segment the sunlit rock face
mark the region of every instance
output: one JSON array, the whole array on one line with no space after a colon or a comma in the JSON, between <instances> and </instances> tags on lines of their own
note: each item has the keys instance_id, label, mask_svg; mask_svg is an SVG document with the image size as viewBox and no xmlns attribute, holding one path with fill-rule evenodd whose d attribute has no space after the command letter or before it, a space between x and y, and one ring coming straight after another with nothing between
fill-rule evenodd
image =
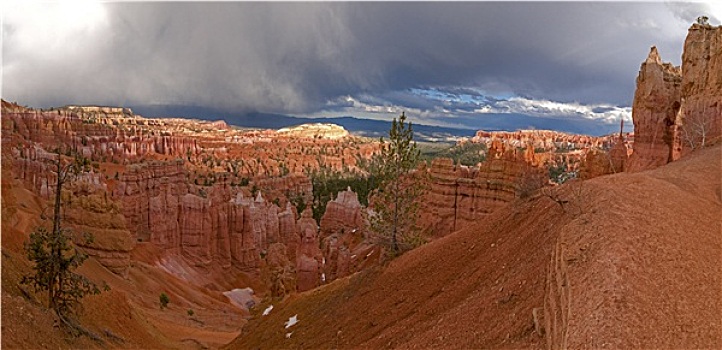
<instances>
[{"instance_id":1,"label":"sunlit rock face","mask_svg":"<svg viewBox=\"0 0 722 350\"><path fill-rule=\"evenodd\" d=\"M695 24L689 30L685 43L682 59L681 115L681 134L683 153L700 144L703 136L705 143L713 143L722 138L722 26L715 27Z\"/></svg>"},{"instance_id":2,"label":"sunlit rock face","mask_svg":"<svg viewBox=\"0 0 722 350\"><path fill-rule=\"evenodd\" d=\"M349 132L341 126L335 124L316 123L312 124L305 124L293 127L283 128L278 130L277 133L284 136L304 138L321 139L340 139L349 136Z\"/></svg>"},{"instance_id":3,"label":"sunlit rock face","mask_svg":"<svg viewBox=\"0 0 722 350\"><path fill-rule=\"evenodd\" d=\"M680 91L682 80L681 69L668 63L662 63L656 47L652 47L648 57L642 65L638 76L633 107L633 117L635 130L634 151L630 160L629 171L639 171L656 167L678 158L680 149L679 139L677 133L678 120L680 107Z\"/></svg>"},{"instance_id":4,"label":"sunlit rock face","mask_svg":"<svg viewBox=\"0 0 722 350\"><path fill-rule=\"evenodd\" d=\"M544 183L545 171L538 162L531 147L521 150L515 147L509 147L496 139L489 149L486 162L481 163L478 168L455 165L451 159L442 158L433 160L430 167L427 171L428 177L428 191L424 198L419 222L422 228L432 236L442 236L460 229L506 205L518 197L523 186L538 187Z\"/></svg>"},{"instance_id":5,"label":"sunlit rock face","mask_svg":"<svg viewBox=\"0 0 722 350\"><path fill-rule=\"evenodd\" d=\"M648 57L641 66L638 78L633 107L633 117L635 129L634 151L629 160L629 165L626 170L635 172L654 168L680 158L684 154L702 145L718 141L722 135L722 27L694 24L689 30L685 44L681 67L675 67L668 63L663 63L656 48L652 48Z\"/></svg>"}]
</instances>

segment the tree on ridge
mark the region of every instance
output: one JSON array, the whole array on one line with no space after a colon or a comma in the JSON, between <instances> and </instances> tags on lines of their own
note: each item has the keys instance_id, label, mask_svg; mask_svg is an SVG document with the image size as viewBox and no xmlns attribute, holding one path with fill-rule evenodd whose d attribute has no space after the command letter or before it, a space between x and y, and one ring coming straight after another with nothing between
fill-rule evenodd
<instances>
[{"instance_id":1,"label":"tree on ridge","mask_svg":"<svg viewBox=\"0 0 722 350\"><path fill-rule=\"evenodd\" d=\"M67 322L66 316L73 313L75 304L87 294L98 294L100 291L96 285L85 277L74 272L87 259L87 255L79 251L72 243L68 228L61 227L61 196L63 186L81 173L86 171L89 164L87 158L75 157L72 162L64 163L59 153L58 159L52 162L56 170L57 175L54 202L54 212L52 229L48 231L46 227L39 227L32 232L25 246L27 258L34 263L32 275L23 277L22 283L32 285L36 291L48 291L48 307L54 310L59 317ZM92 236L87 236L85 240L92 241Z\"/></svg>"},{"instance_id":2,"label":"tree on ridge","mask_svg":"<svg viewBox=\"0 0 722 350\"><path fill-rule=\"evenodd\" d=\"M423 243L420 233L420 229L417 223L419 207L419 199L424 194L423 174L415 174L414 170L420 158L420 151L413 139L413 131L411 123L406 121L405 112L398 119L394 118L390 129L388 142L381 138L382 147L380 153L374 156L369 168L379 184L370 201L373 210L370 216L370 227L378 243L390 250L392 256L397 256Z\"/></svg>"}]
</instances>

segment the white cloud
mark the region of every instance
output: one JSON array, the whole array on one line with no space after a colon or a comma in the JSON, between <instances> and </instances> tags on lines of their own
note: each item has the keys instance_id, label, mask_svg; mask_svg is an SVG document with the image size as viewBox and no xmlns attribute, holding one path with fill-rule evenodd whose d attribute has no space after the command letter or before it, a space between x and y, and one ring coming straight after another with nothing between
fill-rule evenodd
<instances>
[{"instance_id":1,"label":"white cloud","mask_svg":"<svg viewBox=\"0 0 722 350\"><path fill-rule=\"evenodd\" d=\"M353 116L359 118L389 121L404 112L413 123L473 130L489 127L487 116L494 115L496 119L508 115L512 118L519 115L542 119L575 122L582 122L600 127L604 130L613 130L623 119L627 125L631 125L631 107L616 106L609 104L584 104L576 102L569 103L540 99L533 99L514 96L506 98L487 97L480 89L475 95L449 93L442 89L414 89L410 91L388 94L397 97L405 93L419 97L422 101L414 100L418 105L412 106L406 105L376 96L363 95L355 96L346 96L336 101L329 102L327 109L317 113L297 115L303 117L326 117Z\"/></svg>"},{"instance_id":2,"label":"white cloud","mask_svg":"<svg viewBox=\"0 0 722 350\"><path fill-rule=\"evenodd\" d=\"M710 13L709 11L710 16L715 18L718 22L722 20L722 2L718 0L712 0L707 2L707 8L708 6ZM719 22L715 24L719 25Z\"/></svg>"},{"instance_id":3,"label":"white cloud","mask_svg":"<svg viewBox=\"0 0 722 350\"><path fill-rule=\"evenodd\" d=\"M517 113L542 117L554 117L583 118L594 120L599 120L609 123L617 123L622 119L631 123L631 107L621 107L601 104L597 105L585 105L577 103L564 103L545 100L537 100L518 97L513 97L507 100L498 101L493 105L485 105L473 112L479 113Z\"/></svg>"}]
</instances>

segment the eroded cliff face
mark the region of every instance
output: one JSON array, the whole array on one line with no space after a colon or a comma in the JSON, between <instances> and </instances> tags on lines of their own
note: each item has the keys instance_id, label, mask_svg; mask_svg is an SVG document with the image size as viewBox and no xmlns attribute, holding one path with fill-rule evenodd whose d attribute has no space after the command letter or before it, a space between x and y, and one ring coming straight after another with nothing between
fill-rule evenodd
<instances>
[{"instance_id":1,"label":"eroded cliff face","mask_svg":"<svg viewBox=\"0 0 722 350\"><path fill-rule=\"evenodd\" d=\"M629 160L627 171L640 171L654 168L680 158L683 154L717 141L722 137L722 27L694 24L689 30L685 44L681 67L675 67L668 63L662 63L656 48L652 48L648 57L641 67L637 81L633 107L633 117L635 129L634 151Z\"/></svg>"},{"instance_id":2,"label":"eroded cliff face","mask_svg":"<svg viewBox=\"0 0 722 350\"><path fill-rule=\"evenodd\" d=\"M652 47L648 57L641 67L638 77L633 106L633 117L635 130L634 151L630 159L628 171L639 171L660 166L678 158L681 150L677 129L679 124L680 96L682 80L681 69L669 63L662 63L656 47Z\"/></svg>"},{"instance_id":3,"label":"eroded cliff face","mask_svg":"<svg viewBox=\"0 0 722 350\"><path fill-rule=\"evenodd\" d=\"M545 182L545 169L539 165L534 156L533 148L529 147L523 152L514 147L509 149L498 140L491 143L486 162L480 164L479 169L453 164L452 159L442 158L433 160L429 169L428 192L424 198L420 222L423 228L434 237L439 237L460 229L505 205L521 195L523 191L542 186Z\"/></svg>"},{"instance_id":4,"label":"eroded cliff face","mask_svg":"<svg viewBox=\"0 0 722 350\"><path fill-rule=\"evenodd\" d=\"M254 175L237 167L235 155L250 148L259 168L273 167L275 157L281 156L286 144L293 144L294 136L278 136L283 142L277 143L259 138L255 134L229 129L225 123L174 119L148 119L133 115L131 110L109 107L69 107L47 110L37 110L2 101L2 139L5 167L2 175L13 178L44 201L52 200L56 175L50 166L60 153L76 152L92 160L92 169L67 185L63 192L65 217L64 223L78 231L95 235L93 243L86 243L83 236L74 237L74 241L113 272L124 275L130 263L131 253L138 241L160 248L160 260L182 257L184 263L201 268L211 265L257 271L271 244L278 243L285 247L284 254L295 266L298 260L310 256L322 262L323 258L303 246L302 256L296 256L302 244L297 212L288 199L301 199L308 204L312 197L311 181L301 173L284 173L276 168ZM314 153L325 152L341 166L345 158L356 159L356 153L342 151L341 141L309 139L296 146L312 158ZM238 143L228 142L228 133L239 137ZM320 165L316 163L298 163L312 168ZM258 142L266 146L266 151L258 147ZM359 142L352 137L347 142Z\"/></svg>"},{"instance_id":5,"label":"eroded cliff face","mask_svg":"<svg viewBox=\"0 0 722 350\"><path fill-rule=\"evenodd\" d=\"M127 162L150 156L162 156L181 157L198 154L199 148L196 141L187 137L146 133L135 124L114 125L112 121L118 121L112 115L96 112L86 113L78 109L41 110L27 109L17 106L13 107L8 106L3 112L3 131L17 134L25 140L43 145L48 150L58 148L75 150L85 157L95 161L104 161ZM135 121L139 118L126 118Z\"/></svg>"},{"instance_id":6,"label":"eroded cliff face","mask_svg":"<svg viewBox=\"0 0 722 350\"><path fill-rule=\"evenodd\" d=\"M681 114L681 134L683 153L710 143L717 142L722 136L722 26L713 27L708 25L695 24L689 29L685 44L682 59Z\"/></svg>"},{"instance_id":7,"label":"eroded cliff face","mask_svg":"<svg viewBox=\"0 0 722 350\"><path fill-rule=\"evenodd\" d=\"M318 226L312 216L311 208L307 208L302 214L297 223L299 230L299 241L297 246L296 259L297 285L298 291L304 291L312 289L320 285L322 281L323 256L319 247L319 237Z\"/></svg>"},{"instance_id":8,"label":"eroded cliff face","mask_svg":"<svg viewBox=\"0 0 722 350\"><path fill-rule=\"evenodd\" d=\"M63 207L62 215L64 227L71 228L73 242L84 248L88 255L94 257L103 265L116 274L126 275L130 262L130 253L135 244L134 237L128 229L119 204L108 193L103 175L92 169L88 172L82 173L65 184L61 196ZM52 207L57 181L54 163L58 160L58 156L38 147L4 148L3 171L3 178L14 179L45 202L43 206L44 210L41 219L45 221L44 225L51 225L52 215ZM87 235L91 235L93 240L87 240Z\"/></svg>"},{"instance_id":9,"label":"eroded cliff face","mask_svg":"<svg viewBox=\"0 0 722 350\"><path fill-rule=\"evenodd\" d=\"M323 281L329 282L349 275L367 266L373 262L372 255L377 250L372 240L368 235L368 225L363 214L365 209L358 200L358 195L349 188L345 191L339 192L334 200L329 201L326 207L326 211L321 219L320 228L321 243L324 259L323 274Z\"/></svg>"},{"instance_id":10,"label":"eroded cliff face","mask_svg":"<svg viewBox=\"0 0 722 350\"><path fill-rule=\"evenodd\" d=\"M260 256L271 243L282 243L295 248L298 230L295 224L295 210L287 203L283 210L277 205L266 200L259 190L254 198L240 189L231 187L226 178L221 176L212 186L199 186L188 183L189 174L183 166L182 160L168 162L154 162L131 166L121 175L113 193L114 197L123 203L124 214L128 221L128 226L138 240L150 242L170 253L180 254L198 264L219 264L223 266L233 265L242 268L257 268L260 261ZM289 182L295 186L295 181Z\"/></svg>"}]
</instances>

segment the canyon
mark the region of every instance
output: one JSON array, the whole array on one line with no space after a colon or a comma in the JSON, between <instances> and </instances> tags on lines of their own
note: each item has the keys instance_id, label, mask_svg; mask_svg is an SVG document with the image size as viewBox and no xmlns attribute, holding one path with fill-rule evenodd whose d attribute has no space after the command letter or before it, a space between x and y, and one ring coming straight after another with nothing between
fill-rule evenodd
<instances>
[{"instance_id":1,"label":"canyon","mask_svg":"<svg viewBox=\"0 0 722 350\"><path fill-rule=\"evenodd\" d=\"M11 174L42 199L50 200L54 192L55 176L50 167L57 156L54 152L77 152L91 161L92 168L67 189L69 224L96 236L95 245L86 247L88 253L113 271L125 275L131 263L131 253L135 246L150 244L162 253L156 264L165 265L169 256L181 258L188 265L203 269L213 266L230 267L259 276L263 258L274 243L284 244L288 261L295 261L296 289L301 292L377 263L379 250L375 248L366 226L365 211L353 190L341 191L329 204L317 227L295 207L300 203L311 203L313 190L308 171L324 167L336 171L358 173L357 161L369 159L379 147L376 143L354 137L338 126L315 124L279 130L235 130L224 123L177 119L149 119L135 115L127 108L72 106L47 110L26 108L3 101L3 143L10 154ZM520 153L514 146L495 141L489 152L489 161L478 167L455 166L447 159L437 159L421 171L429 174L428 191L420 219L429 238L437 238L481 218L516 198L520 180L533 172L540 176L543 171L531 149ZM210 282L205 278L190 278L192 274L165 266L169 271L200 285Z\"/></svg>"},{"instance_id":2,"label":"canyon","mask_svg":"<svg viewBox=\"0 0 722 350\"><path fill-rule=\"evenodd\" d=\"M720 139L722 135L722 28L695 23L689 30L680 68L664 62L654 47L640 67L633 107L634 132L595 137L546 130L482 131L458 144L483 144L483 162L467 166L442 157L421 164L411 175L424 179L418 223L429 243L389 263L368 225L368 210L352 187L333 193L320 218L314 219L314 174L322 170L361 178L368 175L364 167L382 145L331 124L310 124L276 130L243 129L218 121L171 118L144 118L123 107L83 106L35 109L2 100L2 197L3 265L3 309L11 304L10 320L42 318L38 303L17 281L31 267L23 254L23 242L35 227L48 224L57 176L52 165L77 153L88 159L90 167L62 189L63 221L73 229L73 240L91 259L82 272L114 288L89 302L92 306L113 304L107 313L125 326L112 326L94 310L84 320L104 324L96 332L116 332L128 341L118 347L227 346L231 348L270 347L439 347L556 347L605 346L636 347L646 344L679 347L719 346L719 316L694 301L694 297L712 304L720 294L702 285L720 282L718 272L706 274L719 252L718 235ZM686 307L680 314L697 333L690 337L665 319L673 306L653 298L654 290ZM658 272L669 271L673 278L631 281L650 266ZM296 313L303 320L290 337L279 325ZM156 298L161 292L170 294L172 314L158 311ZM646 244L665 253L672 261L639 249ZM499 326L483 335L477 331L478 321ZM15 345L47 346L11 335ZM202 329L190 344L178 334ZM670 208L695 212L694 216L678 218ZM643 325L650 317L662 325L658 330ZM549 175L552 168L567 176L562 182ZM619 320L614 304L632 321ZM676 202L660 198L660 193L672 193ZM664 231L662 224L672 224L674 231ZM572 291L585 298L571 300ZM676 237L686 237L678 247Z\"/></svg>"}]
</instances>

